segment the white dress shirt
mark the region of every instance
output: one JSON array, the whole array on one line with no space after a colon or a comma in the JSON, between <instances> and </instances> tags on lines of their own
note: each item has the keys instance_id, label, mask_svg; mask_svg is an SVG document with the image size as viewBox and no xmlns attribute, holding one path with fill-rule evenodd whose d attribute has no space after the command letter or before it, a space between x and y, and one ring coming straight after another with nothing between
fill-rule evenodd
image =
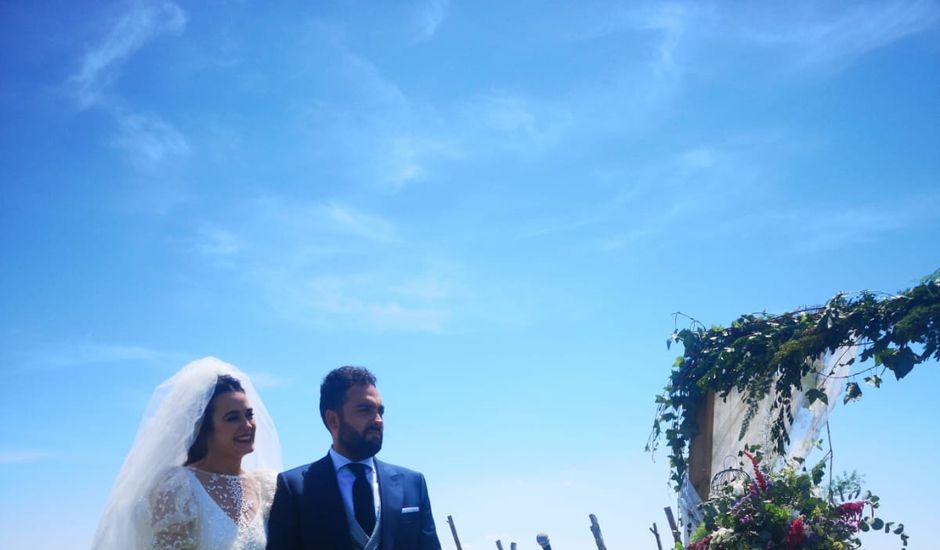
<instances>
[{"instance_id":1,"label":"white dress shirt","mask_svg":"<svg viewBox=\"0 0 940 550\"><path fill-rule=\"evenodd\" d=\"M352 490L353 484L355 480L355 475L351 469L345 466L354 462L337 452L331 447L329 451L335 470L340 491L347 514L347 517L355 517ZM375 472L375 466L373 456L358 462L366 466L365 471L365 475L372 488L376 515L378 518L381 506L378 482Z\"/></svg>"}]
</instances>

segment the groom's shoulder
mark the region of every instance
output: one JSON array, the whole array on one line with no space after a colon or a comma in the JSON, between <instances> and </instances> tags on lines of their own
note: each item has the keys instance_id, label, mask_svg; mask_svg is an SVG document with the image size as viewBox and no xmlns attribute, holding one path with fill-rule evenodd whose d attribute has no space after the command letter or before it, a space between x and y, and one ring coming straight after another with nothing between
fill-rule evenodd
<instances>
[{"instance_id":1,"label":"groom's shoulder","mask_svg":"<svg viewBox=\"0 0 940 550\"><path fill-rule=\"evenodd\" d=\"M284 479L301 479L312 473L315 473L328 467L332 470L332 463L329 454L319 460L290 469L285 471L280 474Z\"/></svg>"},{"instance_id":2,"label":"groom's shoulder","mask_svg":"<svg viewBox=\"0 0 940 550\"><path fill-rule=\"evenodd\" d=\"M423 477L423 474L415 470L375 459L378 468L383 469L395 475L401 475L405 477Z\"/></svg>"}]
</instances>

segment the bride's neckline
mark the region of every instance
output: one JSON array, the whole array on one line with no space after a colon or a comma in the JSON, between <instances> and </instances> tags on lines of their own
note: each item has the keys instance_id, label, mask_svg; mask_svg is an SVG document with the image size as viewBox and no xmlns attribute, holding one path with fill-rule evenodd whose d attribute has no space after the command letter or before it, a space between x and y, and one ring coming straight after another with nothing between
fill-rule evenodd
<instances>
[{"instance_id":1,"label":"bride's neckline","mask_svg":"<svg viewBox=\"0 0 940 550\"><path fill-rule=\"evenodd\" d=\"M214 476L233 478L240 478L246 476L247 472L243 471L238 474L229 474L214 472L206 470L192 466L185 466L189 469L194 472L202 473L207 475Z\"/></svg>"}]
</instances>

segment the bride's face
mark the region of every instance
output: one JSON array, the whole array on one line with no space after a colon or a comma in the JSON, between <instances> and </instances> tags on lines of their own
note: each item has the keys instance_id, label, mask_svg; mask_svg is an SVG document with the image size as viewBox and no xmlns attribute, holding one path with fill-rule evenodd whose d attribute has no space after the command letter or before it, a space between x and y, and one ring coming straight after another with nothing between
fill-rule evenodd
<instances>
[{"instance_id":1,"label":"bride's face","mask_svg":"<svg viewBox=\"0 0 940 550\"><path fill-rule=\"evenodd\" d=\"M228 392L215 397L213 404L212 419L213 430L208 441L208 454L242 458L253 451L256 427L253 410L244 393L238 392Z\"/></svg>"}]
</instances>

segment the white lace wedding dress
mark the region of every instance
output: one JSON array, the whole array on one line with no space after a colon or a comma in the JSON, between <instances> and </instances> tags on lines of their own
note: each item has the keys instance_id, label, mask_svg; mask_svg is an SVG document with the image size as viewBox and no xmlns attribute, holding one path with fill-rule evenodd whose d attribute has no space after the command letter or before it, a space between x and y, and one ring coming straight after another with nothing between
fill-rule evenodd
<instances>
[{"instance_id":1,"label":"white lace wedding dress","mask_svg":"<svg viewBox=\"0 0 940 550\"><path fill-rule=\"evenodd\" d=\"M140 529L151 540L142 542L141 547L160 550L264 550L266 543L266 524L275 490L275 474L271 472L252 472L241 475L228 475L211 473L187 467L173 467L151 491L146 514L138 520L149 522L149 528Z\"/></svg>"}]
</instances>

